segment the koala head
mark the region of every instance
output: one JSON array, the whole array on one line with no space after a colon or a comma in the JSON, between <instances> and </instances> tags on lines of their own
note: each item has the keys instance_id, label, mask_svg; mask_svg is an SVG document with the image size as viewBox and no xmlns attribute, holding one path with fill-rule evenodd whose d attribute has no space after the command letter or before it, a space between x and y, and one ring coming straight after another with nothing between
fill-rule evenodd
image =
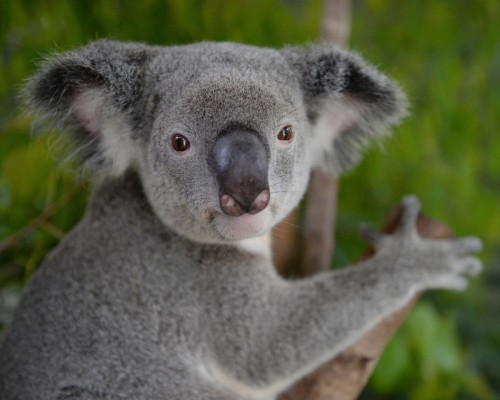
<instances>
[{"instance_id":1,"label":"koala head","mask_svg":"<svg viewBox=\"0 0 500 400\"><path fill-rule=\"evenodd\" d=\"M374 137L382 135L405 114L405 99L397 85L368 65L358 56L333 46L317 45L278 50L228 43L202 43L184 46L162 47L102 40L77 50L49 58L26 86L27 104L42 116L58 123L63 131L70 132L84 164L105 182L132 169L140 176L145 194L158 217L177 233L199 242L225 243L262 235L294 208L304 194L311 169L322 168L338 174L356 164L360 158L360 150Z\"/></svg>"}]
</instances>

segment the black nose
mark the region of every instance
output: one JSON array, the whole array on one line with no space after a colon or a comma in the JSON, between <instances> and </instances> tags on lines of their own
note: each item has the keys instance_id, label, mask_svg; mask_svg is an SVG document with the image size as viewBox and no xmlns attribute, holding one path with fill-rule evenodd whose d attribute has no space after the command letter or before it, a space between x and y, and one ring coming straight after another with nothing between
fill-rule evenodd
<instances>
[{"instance_id":1,"label":"black nose","mask_svg":"<svg viewBox=\"0 0 500 400\"><path fill-rule=\"evenodd\" d=\"M215 174L219 187L219 196L221 209L226 214L232 216L239 216L245 213L255 214L266 208L270 199L268 180L268 155L264 144L255 131L239 129L233 129L222 134L217 140L211 152L209 162Z\"/></svg>"}]
</instances>

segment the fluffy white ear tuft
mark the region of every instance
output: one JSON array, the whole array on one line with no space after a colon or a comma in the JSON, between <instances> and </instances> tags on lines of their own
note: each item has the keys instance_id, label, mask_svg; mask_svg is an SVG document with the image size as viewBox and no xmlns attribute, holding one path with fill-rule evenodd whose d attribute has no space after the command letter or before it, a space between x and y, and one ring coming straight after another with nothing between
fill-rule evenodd
<instances>
[{"instance_id":1,"label":"fluffy white ear tuft","mask_svg":"<svg viewBox=\"0 0 500 400\"><path fill-rule=\"evenodd\" d=\"M102 114L104 98L101 89L90 89L82 91L80 94L75 96L72 104L69 110L70 114L73 113L76 119L84 130L88 132L91 135L96 135L100 132L103 121L103 116Z\"/></svg>"},{"instance_id":2,"label":"fluffy white ear tuft","mask_svg":"<svg viewBox=\"0 0 500 400\"><path fill-rule=\"evenodd\" d=\"M110 175L117 176L122 174L130 167L135 166L139 158L139 150L132 140L133 134L130 126L127 122L125 116L111 105L105 103L108 102L105 95L100 88L90 88L76 95L70 110L80 125L89 137L89 140L95 140L98 144L99 149L98 154L105 160L107 172Z\"/></svg>"},{"instance_id":3,"label":"fluffy white ear tuft","mask_svg":"<svg viewBox=\"0 0 500 400\"><path fill-rule=\"evenodd\" d=\"M102 145L102 150L105 159L109 160L110 165L109 171L111 175L119 176L125 172L130 167L134 167L138 165L140 154L137 144L133 142L133 135L129 125L121 115L116 114L105 120L102 127L102 137L101 141Z\"/></svg>"},{"instance_id":4,"label":"fluffy white ear tuft","mask_svg":"<svg viewBox=\"0 0 500 400\"><path fill-rule=\"evenodd\" d=\"M331 150L354 125L355 121L359 120L361 111L352 105L347 105L339 99L324 101L322 105L318 106L318 116L313 125L313 143L312 150L313 168L318 169L324 169L336 171L342 171L346 164L354 164L358 162L359 156L357 152L352 150L348 147L337 157L331 157Z\"/></svg>"}]
</instances>

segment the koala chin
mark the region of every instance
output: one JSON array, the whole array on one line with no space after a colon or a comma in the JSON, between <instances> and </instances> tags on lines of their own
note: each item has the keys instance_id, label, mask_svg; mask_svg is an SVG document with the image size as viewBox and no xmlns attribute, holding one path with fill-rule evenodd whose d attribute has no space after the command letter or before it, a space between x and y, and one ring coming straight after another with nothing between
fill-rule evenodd
<instances>
[{"instance_id":1,"label":"koala chin","mask_svg":"<svg viewBox=\"0 0 500 400\"><path fill-rule=\"evenodd\" d=\"M12 321L0 340L0 397L4 400L140 400L271 400L351 344L383 318L403 305L415 292L429 288L464 289L467 275L474 275L482 268L478 260L468 254L481 248L478 238L434 241L420 238L414 228L420 205L415 197L405 197L402 227L391 237L366 230L365 235L377 250L377 255L354 268L330 271L302 281L285 281L274 270L269 247L269 230L297 206L305 191L311 171L319 168L337 175L357 164L366 145L383 136L406 114L406 100L398 85L365 62L359 55L326 44L272 49L229 43L204 43L168 47L100 40L76 50L49 57L27 84L23 95L29 108L41 118L53 123L74 145L83 167L92 170L96 184L84 217L52 252L31 278Z\"/></svg>"}]
</instances>

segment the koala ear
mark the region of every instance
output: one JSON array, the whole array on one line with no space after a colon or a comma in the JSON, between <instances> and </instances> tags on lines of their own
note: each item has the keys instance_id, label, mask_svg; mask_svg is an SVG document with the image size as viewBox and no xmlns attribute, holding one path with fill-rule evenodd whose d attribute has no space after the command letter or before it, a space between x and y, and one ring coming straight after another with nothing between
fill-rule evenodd
<instances>
[{"instance_id":1,"label":"koala ear","mask_svg":"<svg viewBox=\"0 0 500 400\"><path fill-rule=\"evenodd\" d=\"M309 118L313 128L313 168L325 169L338 174L357 164L361 158L362 149L374 138L387 134L390 126L396 124L406 113L407 102L405 96L395 83L369 65L359 56L335 46L326 45L315 45L304 48L289 48L283 50L285 57L298 76Z\"/></svg>"},{"instance_id":2,"label":"koala ear","mask_svg":"<svg viewBox=\"0 0 500 400\"><path fill-rule=\"evenodd\" d=\"M27 105L40 118L52 120L61 130L73 132L72 142L76 145L76 152L86 165L103 173L120 174L134 162L137 146L134 142L134 121L141 112L142 82L143 67L150 54L150 48L140 44L131 44L102 40L90 44L78 50L54 56L45 61L36 75L29 80L24 92Z\"/></svg>"}]
</instances>

